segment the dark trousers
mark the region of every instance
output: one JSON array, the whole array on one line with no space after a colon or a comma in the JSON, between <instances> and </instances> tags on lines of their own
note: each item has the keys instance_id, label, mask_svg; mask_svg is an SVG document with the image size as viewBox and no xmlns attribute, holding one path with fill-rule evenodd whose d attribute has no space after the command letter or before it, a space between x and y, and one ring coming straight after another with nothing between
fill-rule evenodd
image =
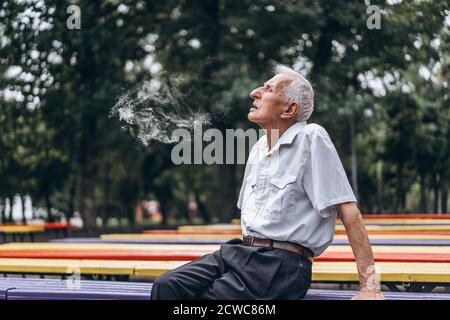
<instances>
[{"instance_id":1,"label":"dark trousers","mask_svg":"<svg viewBox=\"0 0 450 320\"><path fill-rule=\"evenodd\" d=\"M311 273L312 261L297 254L282 249L244 246L241 239L232 239L221 246L219 250L201 257L175 269L165 273L155 280L151 295L152 300L160 299L165 300L197 300L216 299L220 300L237 299L302 299L311 285Z\"/></svg>"}]
</instances>

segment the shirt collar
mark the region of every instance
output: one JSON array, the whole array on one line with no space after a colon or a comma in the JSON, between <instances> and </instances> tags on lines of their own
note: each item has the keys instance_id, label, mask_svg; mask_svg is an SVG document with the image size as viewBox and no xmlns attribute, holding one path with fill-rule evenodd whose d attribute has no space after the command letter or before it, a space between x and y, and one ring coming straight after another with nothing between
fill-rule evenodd
<instances>
[{"instance_id":1,"label":"shirt collar","mask_svg":"<svg viewBox=\"0 0 450 320\"><path fill-rule=\"evenodd\" d=\"M277 144L281 145L286 144L291 144L293 140L295 137L306 124L306 121L299 121L301 122L297 122L292 125L283 133L279 139Z\"/></svg>"},{"instance_id":2,"label":"shirt collar","mask_svg":"<svg viewBox=\"0 0 450 320\"><path fill-rule=\"evenodd\" d=\"M262 142L262 146L265 154L271 154L275 151L281 146L279 145L291 144L296 136L307 123L306 121L299 121L290 126L281 136L277 142L269 152L268 149L267 142L267 138L265 135Z\"/></svg>"}]
</instances>

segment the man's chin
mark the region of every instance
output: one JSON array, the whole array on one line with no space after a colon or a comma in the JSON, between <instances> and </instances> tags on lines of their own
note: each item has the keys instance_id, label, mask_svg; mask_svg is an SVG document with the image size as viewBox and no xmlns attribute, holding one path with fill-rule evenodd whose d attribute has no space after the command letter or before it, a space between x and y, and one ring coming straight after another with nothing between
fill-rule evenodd
<instances>
[{"instance_id":1,"label":"man's chin","mask_svg":"<svg viewBox=\"0 0 450 320\"><path fill-rule=\"evenodd\" d=\"M256 116L252 113L254 112L249 112L247 116L248 120L251 122L255 123L259 122L256 120L258 120Z\"/></svg>"}]
</instances>

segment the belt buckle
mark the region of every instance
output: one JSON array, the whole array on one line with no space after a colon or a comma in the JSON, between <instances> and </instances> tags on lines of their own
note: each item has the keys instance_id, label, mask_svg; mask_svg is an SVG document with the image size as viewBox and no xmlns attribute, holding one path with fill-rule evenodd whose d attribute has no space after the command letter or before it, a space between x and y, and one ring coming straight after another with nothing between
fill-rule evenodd
<instances>
[{"instance_id":1,"label":"belt buckle","mask_svg":"<svg viewBox=\"0 0 450 320\"><path fill-rule=\"evenodd\" d=\"M255 238L251 236L244 236L243 239L243 244L247 246L253 246L254 242L254 240Z\"/></svg>"}]
</instances>

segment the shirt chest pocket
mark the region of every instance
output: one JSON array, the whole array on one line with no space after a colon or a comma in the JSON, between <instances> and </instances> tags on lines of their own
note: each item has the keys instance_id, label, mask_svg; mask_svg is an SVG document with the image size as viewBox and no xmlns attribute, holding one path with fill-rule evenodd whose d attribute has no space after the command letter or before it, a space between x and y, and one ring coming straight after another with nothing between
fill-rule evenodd
<instances>
[{"instance_id":1,"label":"shirt chest pocket","mask_svg":"<svg viewBox=\"0 0 450 320\"><path fill-rule=\"evenodd\" d=\"M285 175L281 177L272 177L270 180L270 188L269 197L267 205L269 217L273 220L280 220L284 214L286 216L294 213L294 212L297 195L298 192L296 184L297 176L295 175Z\"/></svg>"}]
</instances>

